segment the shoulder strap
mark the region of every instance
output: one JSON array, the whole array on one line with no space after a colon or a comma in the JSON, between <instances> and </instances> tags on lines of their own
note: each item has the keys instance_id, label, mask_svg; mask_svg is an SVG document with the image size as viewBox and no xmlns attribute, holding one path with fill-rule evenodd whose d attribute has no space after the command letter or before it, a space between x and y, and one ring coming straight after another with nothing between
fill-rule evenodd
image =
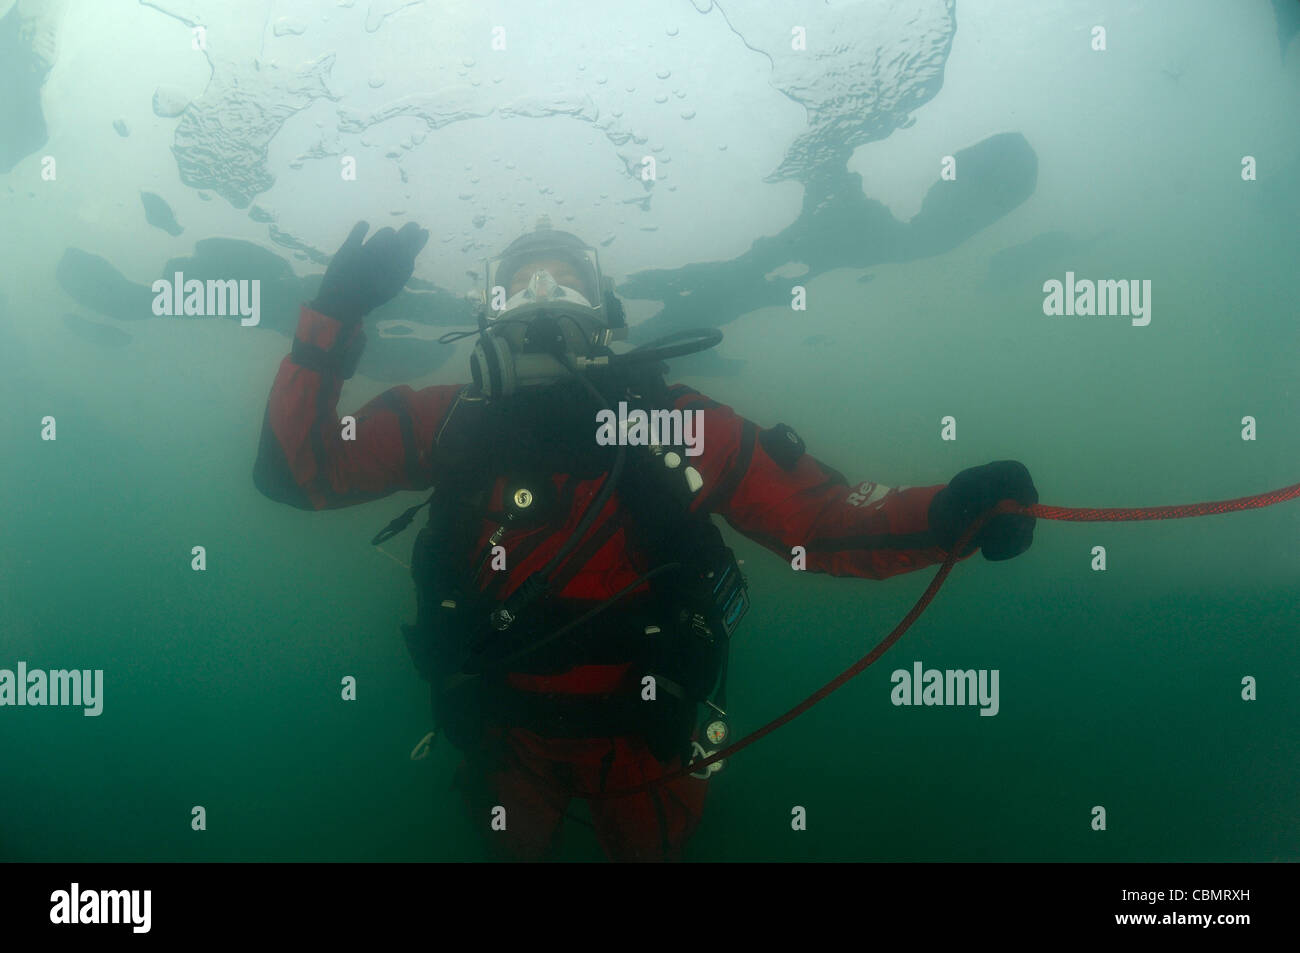
<instances>
[{"instance_id":1,"label":"shoulder strap","mask_svg":"<svg viewBox=\"0 0 1300 953\"><path fill-rule=\"evenodd\" d=\"M691 464L680 446L657 454L646 448L634 448L637 452L630 456L619 494L620 502L629 512L636 541L655 565L673 561L682 562L684 566L715 559L719 550L726 548L719 531L704 511L690 509L696 494L688 486L684 472ZM662 373L656 373L633 383L639 389L632 403L643 410L671 409L673 402ZM676 452L676 461L669 461L668 452Z\"/></svg>"}]
</instances>

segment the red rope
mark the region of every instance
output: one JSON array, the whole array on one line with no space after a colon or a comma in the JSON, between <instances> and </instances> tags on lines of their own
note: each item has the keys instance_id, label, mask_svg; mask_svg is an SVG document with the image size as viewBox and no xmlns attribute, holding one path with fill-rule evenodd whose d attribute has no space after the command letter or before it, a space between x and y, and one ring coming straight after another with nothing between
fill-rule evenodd
<instances>
[{"instance_id":1,"label":"red rope","mask_svg":"<svg viewBox=\"0 0 1300 953\"><path fill-rule=\"evenodd\" d=\"M658 787L729 757L753 744L805 712L873 664L893 646L931 603L956 563L957 556L990 518L998 514L1015 513L1053 521L1111 522L1158 520L1197 517L1271 506L1300 496L1300 483L1282 489L1232 500L1159 507L1133 508L1072 508L1041 505L1023 505L1011 500L1003 500L975 521L953 546L951 552L918 600L896 627L868 653L793 708L729 746L700 761L694 762L654 779L632 787L609 792L571 792L575 796L598 800L636 795Z\"/></svg>"}]
</instances>

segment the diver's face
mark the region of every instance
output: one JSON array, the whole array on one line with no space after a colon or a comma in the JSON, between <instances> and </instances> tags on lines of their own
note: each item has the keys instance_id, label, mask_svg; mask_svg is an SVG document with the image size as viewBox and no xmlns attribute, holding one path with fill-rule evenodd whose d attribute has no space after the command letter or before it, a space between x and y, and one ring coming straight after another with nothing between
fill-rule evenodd
<instances>
[{"instance_id":1,"label":"diver's face","mask_svg":"<svg viewBox=\"0 0 1300 953\"><path fill-rule=\"evenodd\" d=\"M571 288L589 297L589 290L575 269L568 262L552 259L537 259L526 263L515 272L508 290L507 297L512 296L525 289L536 271L548 271L557 284Z\"/></svg>"}]
</instances>

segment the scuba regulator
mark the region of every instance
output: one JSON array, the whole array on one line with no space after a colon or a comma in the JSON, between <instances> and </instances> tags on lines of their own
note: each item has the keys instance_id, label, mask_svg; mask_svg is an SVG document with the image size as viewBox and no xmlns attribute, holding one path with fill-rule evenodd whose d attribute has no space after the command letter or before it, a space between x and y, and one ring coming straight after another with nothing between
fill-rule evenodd
<instances>
[{"instance_id":1,"label":"scuba regulator","mask_svg":"<svg viewBox=\"0 0 1300 953\"><path fill-rule=\"evenodd\" d=\"M547 386L569 379L574 370L583 371L593 367L608 367L612 355L607 346L612 341L626 336L626 326L611 329L604 321L601 311L559 298L547 299L513 308L508 314L490 321L485 313L479 318L479 337L470 359L471 376L475 385L489 400L507 398L530 387ZM616 302L611 289L607 296ZM616 313L622 317L621 305Z\"/></svg>"}]
</instances>

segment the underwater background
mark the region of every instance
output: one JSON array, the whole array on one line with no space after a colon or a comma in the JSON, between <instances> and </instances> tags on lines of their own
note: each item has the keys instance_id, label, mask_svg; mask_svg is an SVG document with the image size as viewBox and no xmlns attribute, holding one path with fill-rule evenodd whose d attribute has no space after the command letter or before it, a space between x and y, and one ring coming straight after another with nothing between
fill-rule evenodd
<instances>
[{"instance_id":1,"label":"underwater background","mask_svg":"<svg viewBox=\"0 0 1300 953\"><path fill-rule=\"evenodd\" d=\"M458 753L442 741L423 762L407 756L430 725L427 696L398 632L416 609L406 561L415 530L376 551L368 540L421 493L313 514L262 497L250 479L268 391L299 314L352 223L419 223L433 232L405 292L368 319L369 349L339 403L345 414L398 382L414 388L467 381L469 346L376 332L377 321L406 321L437 333L467 326L483 262L543 215L597 247L627 306L634 344L682 328L721 327L719 349L673 363L672 375L766 428L784 421L851 484L932 485L992 459L1025 462L1045 503L1066 506L1148 506L1240 497L1300 482L1300 229L1300 2L1278 1L740 3L678 0L635 9L583 3L288 2L284 0L0 0L0 206L7 238L0 245L0 495L0 667L104 669L104 711L0 706L0 858L7 860L485 860L450 782ZM1013 562L962 562L931 607L885 658L811 711L733 759L715 778L688 860L1300 861L1300 503L1202 519L1124 524L1038 523L1033 548ZM728 687L733 732L744 734L788 709L870 649L909 609L935 570L876 581L805 574L724 526L749 579L753 606L734 642ZM153 315L151 282L174 275L261 280L261 321ZM893 706L890 673L924 666L1000 671L1000 709ZM1151 280L1150 320L1043 315L1043 282L1078 277ZM576 801L556 859L603 857ZM206 807L207 830L191 831L191 806ZM190 569L194 545L207 547L207 571ZM340 700L342 677L357 678L356 701ZM356 181L340 179L343 156L357 157ZM793 806L807 808L807 830L791 830ZM792 286L806 288L807 310L791 309ZM1093 546L1106 547L1106 571L1091 570ZM43 417L57 419L57 440L41 440Z\"/></svg>"}]
</instances>

